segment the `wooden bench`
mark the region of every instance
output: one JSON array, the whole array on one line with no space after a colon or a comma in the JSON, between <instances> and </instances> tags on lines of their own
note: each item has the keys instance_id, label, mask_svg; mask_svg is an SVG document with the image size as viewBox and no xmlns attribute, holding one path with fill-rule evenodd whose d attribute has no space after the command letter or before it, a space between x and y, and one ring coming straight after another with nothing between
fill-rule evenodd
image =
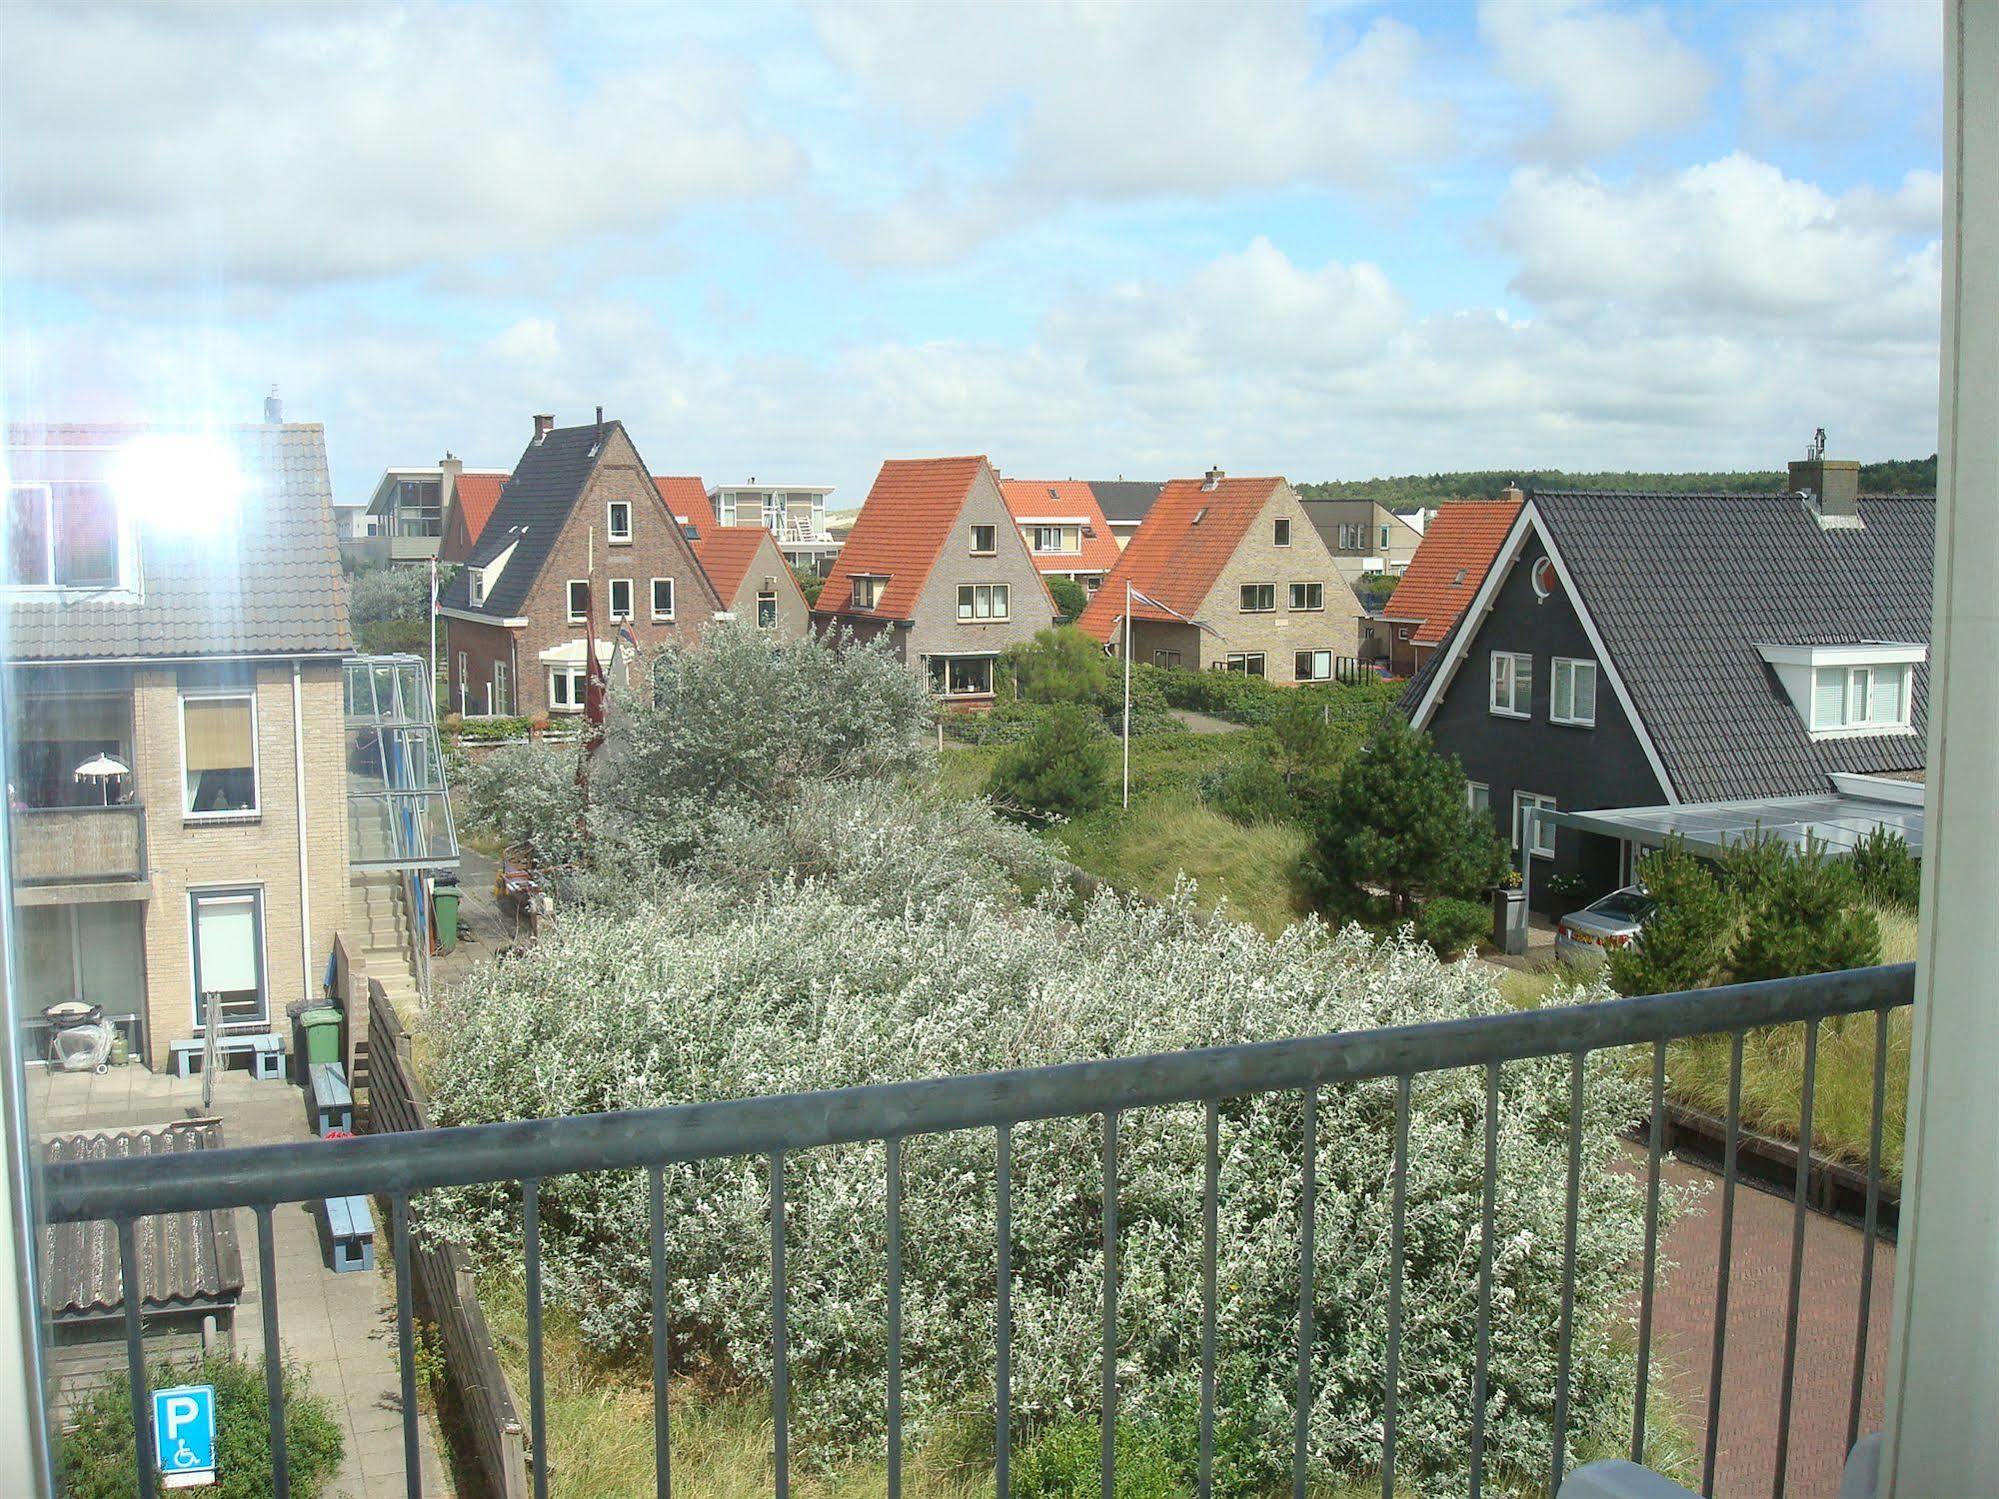
<instances>
[{"instance_id":1,"label":"wooden bench","mask_svg":"<svg viewBox=\"0 0 1999 1499\"><path fill-rule=\"evenodd\" d=\"M358 1196L324 1198L322 1206L331 1244L331 1267L336 1273L373 1270L374 1266L374 1246L375 1226L368 1197Z\"/></svg>"},{"instance_id":2,"label":"wooden bench","mask_svg":"<svg viewBox=\"0 0 1999 1499\"><path fill-rule=\"evenodd\" d=\"M341 1064L337 1063L311 1064L309 1071L309 1122L315 1133L322 1136L335 1129L351 1132L353 1127L353 1098Z\"/></svg>"},{"instance_id":3,"label":"wooden bench","mask_svg":"<svg viewBox=\"0 0 1999 1499\"><path fill-rule=\"evenodd\" d=\"M226 1035L218 1039L217 1048L225 1064L231 1055L246 1055L250 1058L252 1075L259 1080L277 1080L283 1077L283 1044L280 1036L269 1033ZM200 1038L172 1041L169 1048L176 1076L186 1078L197 1074L202 1068L206 1043Z\"/></svg>"}]
</instances>

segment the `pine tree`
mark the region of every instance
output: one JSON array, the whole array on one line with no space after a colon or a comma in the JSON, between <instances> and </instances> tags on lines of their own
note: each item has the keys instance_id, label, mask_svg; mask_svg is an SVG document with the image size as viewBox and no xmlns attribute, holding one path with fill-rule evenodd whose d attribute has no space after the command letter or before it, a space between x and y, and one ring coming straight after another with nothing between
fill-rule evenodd
<instances>
[{"instance_id":1,"label":"pine tree","mask_svg":"<svg viewBox=\"0 0 1999 1499\"><path fill-rule=\"evenodd\" d=\"M1051 708L1029 738L1009 748L995 766L986 793L997 803L1049 815L1073 817L1101 808L1109 799L1108 744L1093 714L1079 707L1060 705Z\"/></svg>"},{"instance_id":2,"label":"pine tree","mask_svg":"<svg viewBox=\"0 0 1999 1499\"><path fill-rule=\"evenodd\" d=\"M1666 993L1702 987L1715 981L1724 962L1735 923L1735 905L1714 872L1676 838L1641 859L1637 873L1656 909L1644 921L1639 941L1632 946L1608 950L1608 972L1612 985L1623 995Z\"/></svg>"},{"instance_id":3,"label":"pine tree","mask_svg":"<svg viewBox=\"0 0 1999 1499\"><path fill-rule=\"evenodd\" d=\"M1441 896L1473 898L1505 875L1506 852L1487 818L1468 807L1465 779L1454 758L1441 755L1397 713L1384 714L1362 748L1348 761L1318 811L1316 834L1316 862L1336 904L1347 910L1364 910L1374 904L1376 891L1386 892L1396 918L1407 916L1418 898Z\"/></svg>"},{"instance_id":4,"label":"pine tree","mask_svg":"<svg viewBox=\"0 0 1999 1499\"><path fill-rule=\"evenodd\" d=\"M1851 862L1829 856L1815 843L1780 863L1765 885L1763 901L1752 912L1730 956L1736 979L1746 981L1833 971L1871 965L1880 959L1880 931L1874 913L1858 906L1861 890Z\"/></svg>"}]
</instances>

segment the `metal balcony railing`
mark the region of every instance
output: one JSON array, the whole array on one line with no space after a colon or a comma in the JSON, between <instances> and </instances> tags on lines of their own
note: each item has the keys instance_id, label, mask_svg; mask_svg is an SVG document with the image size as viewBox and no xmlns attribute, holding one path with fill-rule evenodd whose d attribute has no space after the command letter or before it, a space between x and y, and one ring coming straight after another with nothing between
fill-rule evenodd
<instances>
[{"instance_id":1,"label":"metal balcony railing","mask_svg":"<svg viewBox=\"0 0 1999 1499\"><path fill-rule=\"evenodd\" d=\"M436 1187L514 1182L522 1189L527 1355L535 1495L547 1495L539 1208L542 1182L566 1174L646 1167L648 1176L657 1492L668 1490L666 1164L745 1156L768 1158L774 1484L780 1497L789 1493L785 1158L796 1151L877 1140L885 1147L887 1259L885 1407L889 1494L900 1494L903 1450L901 1143L912 1135L965 1130L995 1131L996 1338L993 1369L995 1493L1008 1499L1011 1438L1012 1129L1037 1120L1102 1116L1102 1494L1114 1494L1117 1412L1119 1123L1126 1112L1180 1104L1206 1105L1198 1492L1210 1493L1214 1444L1220 1104L1229 1099L1286 1091L1302 1094L1305 1140L1314 1142L1320 1091L1375 1080L1397 1084L1380 1471L1383 1495L1395 1493L1411 1082L1453 1068L1484 1070L1484 1159L1469 1455L1471 1494L1481 1492L1492 1321L1501 1066L1534 1057L1570 1060L1563 1307L1552 1404L1549 1493L1566 1473L1585 1069L1591 1052L1634 1046L1652 1047L1644 1244L1631 1455L1644 1451L1657 1273L1666 1045L1710 1034L1733 1036L1702 1490L1712 1493L1725 1358L1745 1035L1764 1026L1803 1025L1806 1043L1798 1139L1813 1139L1813 1077L1821 1022L1871 1012L1875 1018L1871 1131L1847 1446L1860 1425L1876 1239L1889 1012L1913 1001L1913 965L1902 965L1446 1022L904 1083L367 1137L340 1144L273 1145L151 1158L52 1163L43 1177L43 1204L51 1221L112 1220L120 1246L127 1348L142 1495L153 1495L134 1221L149 1215L240 1207L254 1210L262 1269L263 1324L277 1495L287 1494L271 1212L280 1203L371 1193L388 1199L395 1273L407 1494L420 1495L409 1213L411 1195ZM1301 1171L1293 1494L1305 1494L1314 1300L1315 1149L1305 1149ZM1782 1495L1791 1428L1811 1153L1797 1152L1782 1381L1777 1395L1776 1492Z\"/></svg>"},{"instance_id":2,"label":"metal balcony railing","mask_svg":"<svg viewBox=\"0 0 1999 1499\"><path fill-rule=\"evenodd\" d=\"M14 880L21 886L52 886L146 880L147 868L144 807L138 802L117 805L12 809L10 816Z\"/></svg>"}]
</instances>

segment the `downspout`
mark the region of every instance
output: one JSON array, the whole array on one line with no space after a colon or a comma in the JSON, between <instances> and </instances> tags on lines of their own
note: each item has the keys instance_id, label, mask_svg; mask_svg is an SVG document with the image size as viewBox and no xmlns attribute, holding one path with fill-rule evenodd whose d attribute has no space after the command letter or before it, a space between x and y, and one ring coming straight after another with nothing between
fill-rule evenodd
<instances>
[{"instance_id":1,"label":"downspout","mask_svg":"<svg viewBox=\"0 0 1999 1499\"><path fill-rule=\"evenodd\" d=\"M301 934L302 999L309 1004L313 999L314 969L311 918L305 769L303 759L302 680L300 663L295 657L292 663L292 696L294 739L294 754Z\"/></svg>"}]
</instances>

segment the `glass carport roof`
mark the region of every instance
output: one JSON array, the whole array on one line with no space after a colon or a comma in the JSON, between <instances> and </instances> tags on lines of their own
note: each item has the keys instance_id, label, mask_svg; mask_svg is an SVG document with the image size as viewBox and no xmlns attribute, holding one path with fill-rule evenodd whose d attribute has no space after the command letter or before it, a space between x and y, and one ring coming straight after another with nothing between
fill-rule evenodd
<instances>
[{"instance_id":1,"label":"glass carport roof","mask_svg":"<svg viewBox=\"0 0 1999 1499\"><path fill-rule=\"evenodd\" d=\"M1878 827L1900 836L1915 856L1922 854L1924 814L1922 805L1839 793L1811 796L1765 798L1739 801L1581 811L1542 811L1540 817L1547 822L1654 847L1676 836L1693 849L1718 851L1756 837L1774 837L1802 848L1809 838L1834 853L1850 850Z\"/></svg>"}]
</instances>

